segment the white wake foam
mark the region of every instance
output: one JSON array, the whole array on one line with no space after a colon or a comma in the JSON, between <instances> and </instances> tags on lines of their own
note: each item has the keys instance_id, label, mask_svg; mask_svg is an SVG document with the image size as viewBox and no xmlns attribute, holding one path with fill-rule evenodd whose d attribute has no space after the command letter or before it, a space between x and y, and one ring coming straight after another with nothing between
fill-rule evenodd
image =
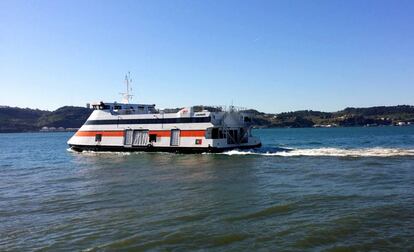
<instances>
[{"instance_id":1,"label":"white wake foam","mask_svg":"<svg viewBox=\"0 0 414 252\"><path fill-rule=\"evenodd\" d=\"M226 155L252 155L275 156L293 157L296 156L323 156L346 157L381 157L404 156L414 156L414 149L390 148L371 148L351 149L329 148L316 148L312 149L297 149L285 150L273 152L263 152L247 151L233 150L226 152L220 153Z\"/></svg>"},{"instance_id":2,"label":"white wake foam","mask_svg":"<svg viewBox=\"0 0 414 252\"><path fill-rule=\"evenodd\" d=\"M392 148L383 148L378 147L374 148L345 149L337 148L320 148L298 149L287 149L276 151L261 152L260 149L256 151L233 150L217 154L233 156L234 155L249 155L272 156L290 157L301 156L312 156L319 157L317 156L346 157L382 157L405 156L414 156L414 149ZM87 151L77 152L68 147L67 151L85 155L89 156L104 155L119 155L123 156L127 155L144 153L142 152L122 152L100 151Z\"/></svg>"}]
</instances>

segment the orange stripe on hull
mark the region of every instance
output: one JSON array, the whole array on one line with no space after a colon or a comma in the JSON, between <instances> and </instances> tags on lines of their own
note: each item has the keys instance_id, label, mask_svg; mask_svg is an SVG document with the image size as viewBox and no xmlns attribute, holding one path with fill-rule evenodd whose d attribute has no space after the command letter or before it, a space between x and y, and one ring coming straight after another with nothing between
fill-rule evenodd
<instances>
[{"instance_id":1,"label":"orange stripe on hull","mask_svg":"<svg viewBox=\"0 0 414 252\"><path fill-rule=\"evenodd\" d=\"M180 137L204 137L205 135L205 130L181 130L180 133ZM171 131L169 130L151 130L150 129L149 134L156 134L158 138L159 137L171 137Z\"/></svg>"},{"instance_id":2,"label":"orange stripe on hull","mask_svg":"<svg viewBox=\"0 0 414 252\"><path fill-rule=\"evenodd\" d=\"M182 136L180 137L204 137L205 135L205 130L183 130L180 135Z\"/></svg>"},{"instance_id":3,"label":"orange stripe on hull","mask_svg":"<svg viewBox=\"0 0 414 252\"><path fill-rule=\"evenodd\" d=\"M76 134L76 136L85 137L94 137L98 134L101 134L102 136L109 137L123 137L124 135L124 131L78 131Z\"/></svg>"},{"instance_id":4,"label":"orange stripe on hull","mask_svg":"<svg viewBox=\"0 0 414 252\"><path fill-rule=\"evenodd\" d=\"M94 137L98 134L101 134L102 136L109 137L123 137L124 135L124 131L78 131L75 136L82 137ZM181 130L180 133L180 137L204 137L205 135L205 130ZM156 134L158 138L159 137L171 137L171 131L169 130L151 130L150 129L149 134Z\"/></svg>"},{"instance_id":5,"label":"orange stripe on hull","mask_svg":"<svg viewBox=\"0 0 414 252\"><path fill-rule=\"evenodd\" d=\"M181 130L180 133L180 137L204 137L205 135L205 130ZM169 130L152 130L148 132L150 133L148 134L156 134L158 138L159 137L171 137L171 131Z\"/></svg>"},{"instance_id":6,"label":"orange stripe on hull","mask_svg":"<svg viewBox=\"0 0 414 252\"><path fill-rule=\"evenodd\" d=\"M149 134L156 134L158 138L159 137L171 137L171 132L168 130L151 130L150 129Z\"/></svg>"}]
</instances>

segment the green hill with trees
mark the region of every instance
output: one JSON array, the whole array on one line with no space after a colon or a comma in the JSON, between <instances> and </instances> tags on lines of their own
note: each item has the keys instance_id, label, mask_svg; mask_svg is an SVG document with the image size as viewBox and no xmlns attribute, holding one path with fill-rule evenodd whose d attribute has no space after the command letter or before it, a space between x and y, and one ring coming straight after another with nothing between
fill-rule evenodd
<instances>
[{"instance_id":1,"label":"green hill with trees","mask_svg":"<svg viewBox=\"0 0 414 252\"><path fill-rule=\"evenodd\" d=\"M2 106L0 109L0 132L27 132L38 131L43 127L52 127L75 128L79 128L84 123L93 110L87 108L68 106L62 107L54 111L49 111L34 109Z\"/></svg>"},{"instance_id":2,"label":"green hill with trees","mask_svg":"<svg viewBox=\"0 0 414 252\"><path fill-rule=\"evenodd\" d=\"M414 122L414 106L408 105L399 105L397 106L380 106L364 108L346 108L343 110L335 112L326 112L307 110L279 113L281 114L267 114L261 113L255 115L255 121L258 126L265 127L333 127L374 126L396 125L401 122Z\"/></svg>"}]
</instances>

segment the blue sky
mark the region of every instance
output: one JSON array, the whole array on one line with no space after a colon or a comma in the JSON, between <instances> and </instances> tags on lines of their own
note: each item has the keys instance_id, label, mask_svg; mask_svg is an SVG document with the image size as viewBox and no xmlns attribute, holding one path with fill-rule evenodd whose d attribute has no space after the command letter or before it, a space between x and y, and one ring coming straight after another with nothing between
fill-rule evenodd
<instances>
[{"instance_id":1,"label":"blue sky","mask_svg":"<svg viewBox=\"0 0 414 252\"><path fill-rule=\"evenodd\" d=\"M267 112L278 112L305 109L333 111L349 106L361 106L414 104L414 1L335 1L331 0L321 1L296 0L288 1L229 1L125 1L16 1L1 0L0 8L0 105L38 108L53 110L64 105L83 105L87 102L103 100L108 101L120 100L119 92L124 90L124 74L129 70L133 76L134 102L155 103L160 107L176 107L199 104L224 105L234 104Z\"/></svg>"}]
</instances>

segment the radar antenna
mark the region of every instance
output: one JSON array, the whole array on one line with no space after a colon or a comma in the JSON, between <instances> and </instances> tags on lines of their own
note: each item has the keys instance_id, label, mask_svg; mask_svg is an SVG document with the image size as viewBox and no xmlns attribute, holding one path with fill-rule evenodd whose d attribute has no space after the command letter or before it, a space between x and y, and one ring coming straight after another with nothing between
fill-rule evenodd
<instances>
[{"instance_id":1,"label":"radar antenna","mask_svg":"<svg viewBox=\"0 0 414 252\"><path fill-rule=\"evenodd\" d=\"M133 96L132 93L132 89L130 85L132 81L132 79L130 77L130 72L129 72L125 75L126 91L125 93L119 93L121 94L123 98L122 102L127 104L131 101Z\"/></svg>"}]
</instances>

